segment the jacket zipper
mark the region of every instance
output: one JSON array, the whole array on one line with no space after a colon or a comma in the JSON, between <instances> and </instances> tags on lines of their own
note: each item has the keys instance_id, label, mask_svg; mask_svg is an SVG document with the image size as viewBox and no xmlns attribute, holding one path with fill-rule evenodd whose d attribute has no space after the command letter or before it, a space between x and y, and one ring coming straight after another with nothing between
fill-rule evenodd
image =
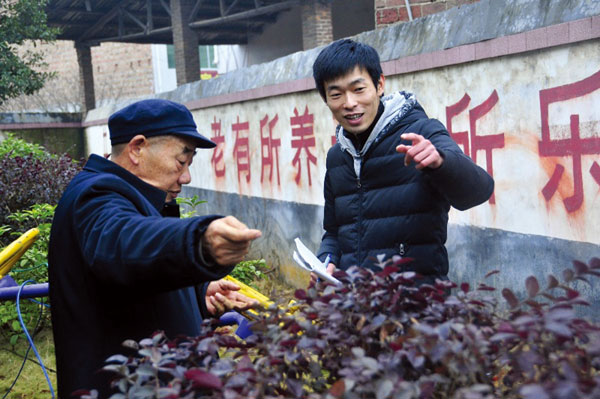
<instances>
[{"instance_id":1,"label":"jacket zipper","mask_svg":"<svg viewBox=\"0 0 600 399\"><path fill-rule=\"evenodd\" d=\"M363 219L363 193L361 181L360 176L357 176L356 181L357 186L358 190L359 204L359 208L358 223L359 227L358 231L357 254L357 258L358 266L362 266L362 241ZM360 164L361 166L360 170L362 171L363 162L362 161L362 157L360 157Z\"/></svg>"},{"instance_id":2,"label":"jacket zipper","mask_svg":"<svg viewBox=\"0 0 600 399\"><path fill-rule=\"evenodd\" d=\"M398 247L398 252L401 257L403 257L405 253L405 247L404 243L400 243Z\"/></svg>"}]
</instances>

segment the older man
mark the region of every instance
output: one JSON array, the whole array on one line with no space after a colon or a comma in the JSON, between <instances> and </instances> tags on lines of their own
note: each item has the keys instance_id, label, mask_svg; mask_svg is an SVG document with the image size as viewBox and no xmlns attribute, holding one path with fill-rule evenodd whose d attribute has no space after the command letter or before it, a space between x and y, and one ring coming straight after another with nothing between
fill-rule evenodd
<instances>
[{"instance_id":1,"label":"older man","mask_svg":"<svg viewBox=\"0 0 600 399\"><path fill-rule=\"evenodd\" d=\"M98 389L102 398L110 392L107 375L99 372L108 356L124 351L121 345L125 339L139 339L150 336L155 330L164 330L170 338L182 334L192 336L198 334L202 316L247 303L236 291L237 287L219 279L228 274L247 252L251 241L261 236L260 231L248 228L234 217L209 216L181 219L173 202L184 185L191 181L189 168L197 148L213 148L215 144L198 133L191 114L182 104L157 99L137 102L113 114L108 120L112 149L111 160L92 154L82 171L70 183L58 205L52 227L49 249L49 270L51 309L55 344L59 396L66 398L79 388Z\"/></svg>"}]
</instances>

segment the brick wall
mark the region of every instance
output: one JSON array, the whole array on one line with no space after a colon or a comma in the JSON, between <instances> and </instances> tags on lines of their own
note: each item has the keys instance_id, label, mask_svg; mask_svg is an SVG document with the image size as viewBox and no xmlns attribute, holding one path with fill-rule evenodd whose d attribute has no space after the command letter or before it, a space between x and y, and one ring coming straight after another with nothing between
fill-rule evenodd
<instances>
[{"instance_id":1,"label":"brick wall","mask_svg":"<svg viewBox=\"0 0 600 399\"><path fill-rule=\"evenodd\" d=\"M96 98L96 105L101 106L104 101L112 99L136 98L150 95L154 93L151 45L123 43L103 43L100 47L92 47L92 61L94 69L94 83Z\"/></svg>"},{"instance_id":2,"label":"brick wall","mask_svg":"<svg viewBox=\"0 0 600 399\"><path fill-rule=\"evenodd\" d=\"M301 15L302 21L303 49L306 50L330 43L333 39L333 35L331 15L331 4L315 0L305 1L302 5Z\"/></svg>"},{"instance_id":3,"label":"brick wall","mask_svg":"<svg viewBox=\"0 0 600 399\"><path fill-rule=\"evenodd\" d=\"M376 17L375 27L380 28L391 24L405 22L409 21L409 16L405 0L375 0ZM410 7L413 18L419 18L424 16L441 12L453 7L474 3L480 0L409 0Z\"/></svg>"},{"instance_id":4,"label":"brick wall","mask_svg":"<svg viewBox=\"0 0 600 399\"><path fill-rule=\"evenodd\" d=\"M153 71L150 45L121 43L105 43L92 48L92 59L94 71L94 88L97 107L112 99L136 98L153 94ZM0 111L19 111L26 110L49 111L78 111L80 106L77 57L72 41L57 41L54 45L45 47L48 70L57 72L57 77L47 83L44 89L31 96L23 96L0 105ZM303 3L302 11L303 49L309 49L332 41L331 6L325 2L312 0ZM376 28L409 20L405 0L374 0L375 10ZM417 18L446 10L452 7L473 3L479 0L409 0L413 18Z\"/></svg>"},{"instance_id":5,"label":"brick wall","mask_svg":"<svg viewBox=\"0 0 600 399\"><path fill-rule=\"evenodd\" d=\"M101 106L104 102L115 99L135 98L154 94L151 46L125 43L105 43L92 48L92 57L96 106ZM8 101L0 106L0 111L79 111L81 102L79 95L79 83L77 57L73 42L69 41L56 41L53 45L40 46L45 53L45 61L48 65L47 70L56 72L56 77L48 81L43 89L31 96L22 96Z\"/></svg>"}]
</instances>

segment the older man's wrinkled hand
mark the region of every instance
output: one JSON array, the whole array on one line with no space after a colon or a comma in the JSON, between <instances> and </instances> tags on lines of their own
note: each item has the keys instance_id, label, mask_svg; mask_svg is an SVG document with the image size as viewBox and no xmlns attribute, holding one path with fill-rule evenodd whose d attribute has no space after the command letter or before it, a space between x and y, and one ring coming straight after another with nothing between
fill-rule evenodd
<instances>
[{"instance_id":1,"label":"older man's wrinkled hand","mask_svg":"<svg viewBox=\"0 0 600 399\"><path fill-rule=\"evenodd\" d=\"M252 241L261 236L263 234L258 230L249 228L233 216L229 216L219 219L217 219L210 223L203 237L202 245L204 251L210 255L219 265L226 266L234 265L242 261L248 252Z\"/></svg>"},{"instance_id":2,"label":"older man's wrinkled hand","mask_svg":"<svg viewBox=\"0 0 600 399\"><path fill-rule=\"evenodd\" d=\"M244 310L259 304L256 300L248 297L238 292L240 287L233 282L221 279L223 280L214 281L209 284L206 292L205 303L209 313L214 316L218 316L228 311L235 310Z\"/></svg>"}]
</instances>

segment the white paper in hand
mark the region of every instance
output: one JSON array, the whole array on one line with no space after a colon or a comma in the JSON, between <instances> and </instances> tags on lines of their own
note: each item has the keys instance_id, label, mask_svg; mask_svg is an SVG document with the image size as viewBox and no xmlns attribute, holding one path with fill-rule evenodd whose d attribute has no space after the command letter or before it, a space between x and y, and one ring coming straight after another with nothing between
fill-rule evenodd
<instances>
[{"instance_id":1,"label":"white paper in hand","mask_svg":"<svg viewBox=\"0 0 600 399\"><path fill-rule=\"evenodd\" d=\"M307 270L316 274L320 278L336 284L340 284L339 280L329 274L326 269L329 262L329 257L322 263L302 242L299 238L295 238L295 242L297 250L293 252L293 259L302 267Z\"/></svg>"}]
</instances>

